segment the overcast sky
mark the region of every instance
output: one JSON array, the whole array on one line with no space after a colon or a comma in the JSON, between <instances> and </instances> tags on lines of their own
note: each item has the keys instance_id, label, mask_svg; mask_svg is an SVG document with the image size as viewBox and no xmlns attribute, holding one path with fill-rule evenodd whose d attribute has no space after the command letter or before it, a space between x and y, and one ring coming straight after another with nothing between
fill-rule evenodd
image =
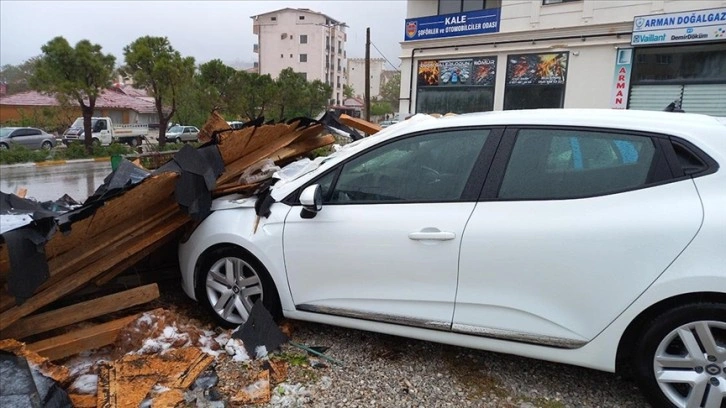
<instances>
[{"instance_id":1,"label":"overcast sky","mask_svg":"<svg viewBox=\"0 0 726 408\"><path fill-rule=\"evenodd\" d=\"M72 45L84 38L101 45L104 52L114 54L117 65L123 64L123 47L142 36L147 35L168 37L172 45L185 56L194 56L198 64L217 58L231 65L250 64L257 59L252 50L257 37L253 35L251 16L287 7L296 8L309 8L348 24L348 41L346 47L348 57L365 57L365 27L371 27L371 40L394 65L399 65L400 42L403 38L406 4L405 0L325 1L112 1L46 1L0 0L0 65L18 64L41 53L41 46L56 36L64 36ZM380 57L378 53L372 46L371 57Z\"/></svg>"}]
</instances>

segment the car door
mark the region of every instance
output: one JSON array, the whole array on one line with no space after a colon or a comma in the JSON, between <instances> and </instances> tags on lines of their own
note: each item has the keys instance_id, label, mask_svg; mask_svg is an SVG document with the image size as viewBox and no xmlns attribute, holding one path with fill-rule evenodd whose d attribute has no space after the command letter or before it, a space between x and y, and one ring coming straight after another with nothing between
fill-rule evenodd
<instances>
[{"instance_id":1,"label":"car door","mask_svg":"<svg viewBox=\"0 0 726 408\"><path fill-rule=\"evenodd\" d=\"M701 204L693 182L689 178L674 182L674 175L665 158L667 138L615 130L532 127L517 129L508 129L484 190L464 234L461 252L460 272L453 331L561 347L578 347L592 339L611 322L659 276L695 236L702 219Z\"/></svg>"},{"instance_id":2,"label":"car door","mask_svg":"<svg viewBox=\"0 0 726 408\"><path fill-rule=\"evenodd\" d=\"M16 130L12 133L11 138L12 142L18 145L24 146L25 147L31 149L33 148L34 139L33 134L33 129L23 128L25 129L20 129Z\"/></svg>"},{"instance_id":3,"label":"car door","mask_svg":"<svg viewBox=\"0 0 726 408\"><path fill-rule=\"evenodd\" d=\"M285 263L292 297L298 310L327 313L370 320L449 330L454 307L460 241L464 227L473 209L484 179L484 170L498 139L497 129L462 129L424 133L397 139L369 149L341 164L313 182L321 185L324 199L323 209L312 218L302 218L300 204L295 204L286 218L283 241Z\"/></svg>"}]
</instances>

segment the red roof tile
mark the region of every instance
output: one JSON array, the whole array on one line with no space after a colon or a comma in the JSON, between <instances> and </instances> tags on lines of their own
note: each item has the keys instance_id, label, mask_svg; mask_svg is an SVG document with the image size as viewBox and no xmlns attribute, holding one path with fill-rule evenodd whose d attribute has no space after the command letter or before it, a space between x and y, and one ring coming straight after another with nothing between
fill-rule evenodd
<instances>
[{"instance_id":1,"label":"red roof tile","mask_svg":"<svg viewBox=\"0 0 726 408\"><path fill-rule=\"evenodd\" d=\"M106 90L96 99L96 108L117 109L130 109L140 113L157 113L153 99L130 96L115 90ZM47 95L34 91L30 91L4 97L0 97L0 105L19 106L58 106L59 104L55 97Z\"/></svg>"}]
</instances>

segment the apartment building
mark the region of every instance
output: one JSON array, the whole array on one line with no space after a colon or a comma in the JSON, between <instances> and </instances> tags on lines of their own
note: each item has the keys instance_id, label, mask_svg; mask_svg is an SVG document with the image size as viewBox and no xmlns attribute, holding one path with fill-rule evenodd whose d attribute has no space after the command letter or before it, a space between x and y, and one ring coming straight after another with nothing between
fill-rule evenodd
<instances>
[{"instance_id":1,"label":"apartment building","mask_svg":"<svg viewBox=\"0 0 726 408\"><path fill-rule=\"evenodd\" d=\"M261 74L269 74L275 79L283 69L290 67L309 81L320 80L332 86L331 104L339 105L343 99L343 86L346 82L346 24L324 14L307 9L285 8L253 16L253 32L257 37L257 42L254 46L254 52L258 54L257 70Z\"/></svg>"},{"instance_id":2,"label":"apartment building","mask_svg":"<svg viewBox=\"0 0 726 408\"><path fill-rule=\"evenodd\" d=\"M662 110L672 103L687 112L726 116L726 1L720 0L458 0L408 0L407 17L403 28L400 112L464 112L511 109L564 107Z\"/></svg>"}]
</instances>

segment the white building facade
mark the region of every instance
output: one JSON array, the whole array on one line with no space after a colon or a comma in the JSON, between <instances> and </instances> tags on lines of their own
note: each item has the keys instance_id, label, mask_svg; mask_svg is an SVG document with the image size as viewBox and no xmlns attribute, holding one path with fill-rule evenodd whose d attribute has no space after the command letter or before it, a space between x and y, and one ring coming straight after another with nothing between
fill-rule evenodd
<instances>
[{"instance_id":1,"label":"white building facade","mask_svg":"<svg viewBox=\"0 0 726 408\"><path fill-rule=\"evenodd\" d=\"M602 108L664 110L671 103L687 112L726 116L726 0L660 0L652 1L618 0L409 0L402 49L400 113L461 113L479 111L536 108Z\"/></svg>"},{"instance_id":2,"label":"white building facade","mask_svg":"<svg viewBox=\"0 0 726 408\"><path fill-rule=\"evenodd\" d=\"M256 66L260 75L268 74L275 79L283 69L290 67L309 81L319 80L330 85L333 89L331 96L331 104L340 104L343 99L343 86L346 82L346 56L345 45L347 37L345 24L326 15L307 9L286 8L250 17L253 21L253 33L257 35L258 42L254 46L254 50L259 56Z\"/></svg>"},{"instance_id":3,"label":"white building facade","mask_svg":"<svg viewBox=\"0 0 726 408\"><path fill-rule=\"evenodd\" d=\"M348 74L348 80L347 84L354 89L355 96L363 97L365 93L365 58L350 58L347 60ZM371 98L380 96L380 90L382 83L382 75L384 71L385 64L385 60L380 58L370 58L370 94Z\"/></svg>"}]
</instances>

